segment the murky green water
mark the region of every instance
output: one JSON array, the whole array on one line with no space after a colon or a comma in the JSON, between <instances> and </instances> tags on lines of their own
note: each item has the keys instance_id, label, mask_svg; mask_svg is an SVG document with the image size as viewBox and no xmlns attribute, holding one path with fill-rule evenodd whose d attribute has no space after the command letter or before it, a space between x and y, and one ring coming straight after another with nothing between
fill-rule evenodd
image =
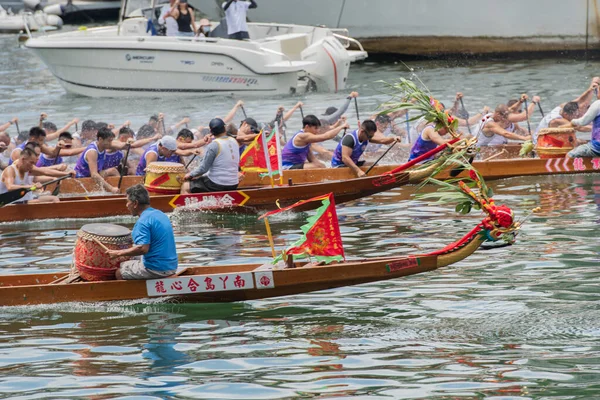
<instances>
[{"instance_id":1,"label":"murky green water","mask_svg":"<svg viewBox=\"0 0 600 400\"><path fill-rule=\"evenodd\" d=\"M249 399L282 398L505 399L600 399L600 323L598 307L599 267L600 174L573 177L514 178L493 183L497 201L506 203L522 216L539 204L544 209L524 226L516 246L479 252L459 264L434 272L395 280L283 298L224 305L189 305L113 303L0 308L0 398L204 398ZM65 95L43 66L25 50L16 48L12 38L3 37L0 42L4 57L0 58L0 121L16 114L31 125L42 110L58 123L75 116L118 122L129 118L139 125L154 111L176 116L190 115L199 123L225 111L234 100L217 98L159 102L89 99ZM470 230L481 216L458 217L451 206L425 203L405 197L406 190L396 190L338 207L343 240L349 258L428 252L443 246ZM492 105L525 90L536 91L548 99L546 108L576 96L594 73L597 66L561 60L520 62L508 61L459 67L422 64L421 78L435 91L449 99L457 89L466 92L465 104L475 110L485 103ZM192 219L173 218L181 264L262 262L268 259L270 252L263 225L250 217L220 217L203 214ZM67 270L77 230L86 221L47 221L0 225L0 275ZM361 112L366 113L383 99L371 82L407 74L399 65L366 65L354 67L349 86L361 91ZM297 239L306 214L272 220L272 229L277 234L276 246L281 247ZM291 105L296 99L249 99L246 109L259 118L269 118L278 104ZM339 102L339 94L313 94L304 99L307 109L320 110ZM132 226L134 219L123 218L110 221Z\"/></svg>"}]
</instances>

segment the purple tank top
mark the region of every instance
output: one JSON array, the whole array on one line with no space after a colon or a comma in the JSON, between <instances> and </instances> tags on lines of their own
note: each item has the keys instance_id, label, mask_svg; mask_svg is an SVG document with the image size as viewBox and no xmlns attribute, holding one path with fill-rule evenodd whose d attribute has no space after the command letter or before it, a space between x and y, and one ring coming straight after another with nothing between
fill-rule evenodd
<instances>
[{"instance_id":1,"label":"purple tank top","mask_svg":"<svg viewBox=\"0 0 600 400\"><path fill-rule=\"evenodd\" d=\"M431 141L427 141L422 138L422 131L417 140L412 147L410 155L408 161L410 161L434 149L438 146L435 142Z\"/></svg>"},{"instance_id":2,"label":"purple tank top","mask_svg":"<svg viewBox=\"0 0 600 400\"><path fill-rule=\"evenodd\" d=\"M310 150L310 144L302 147L298 147L293 144L293 142L296 136L305 132L302 130L300 130L287 142L282 151L282 165L289 167L299 164L303 164L306 162L309 150Z\"/></svg>"},{"instance_id":3,"label":"purple tank top","mask_svg":"<svg viewBox=\"0 0 600 400\"><path fill-rule=\"evenodd\" d=\"M117 167L121 162L121 161L124 157L123 153L121 151L117 151L113 153L106 153L104 159L104 166L103 166L105 170L110 168Z\"/></svg>"},{"instance_id":4,"label":"purple tank top","mask_svg":"<svg viewBox=\"0 0 600 400\"><path fill-rule=\"evenodd\" d=\"M84 152L80 156L76 164L75 169L77 178L90 177L91 173L89 169L89 164L85 158L86 154L90 151L95 151L98 153L97 168L98 172L104 170L104 162L105 152L100 152L97 146L97 142L93 142L87 146Z\"/></svg>"},{"instance_id":5,"label":"purple tank top","mask_svg":"<svg viewBox=\"0 0 600 400\"><path fill-rule=\"evenodd\" d=\"M163 162L170 162L181 163L181 159L179 155L174 154L169 157L165 157L160 155L158 149L158 144L153 144L146 150L140 159L136 171L136 175L141 176L145 175L145 170L147 166L146 163L146 157L147 153L152 152L156 153L158 157L156 161Z\"/></svg>"},{"instance_id":6,"label":"purple tank top","mask_svg":"<svg viewBox=\"0 0 600 400\"><path fill-rule=\"evenodd\" d=\"M596 152L600 153L600 114L598 115L597 115L593 121L591 140L590 144Z\"/></svg>"},{"instance_id":7,"label":"purple tank top","mask_svg":"<svg viewBox=\"0 0 600 400\"><path fill-rule=\"evenodd\" d=\"M352 150L351 158L354 163L358 163L359 159L364 152L370 141L366 140L364 142L360 142L358 136L358 130L355 130L349 134L354 138L354 146ZM342 160L343 138L335 149L333 157L331 163L333 167L337 167L345 165Z\"/></svg>"},{"instance_id":8,"label":"purple tank top","mask_svg":"<svg viewBox=\"0 0 600 400\"><path fill-rule=\"evenodd\" d=\"M59 155L58 159L52 158L47 158L47 156L46 155L42 153L36 164L37 167L49 167L54 165L63 163L63 158Z\"/></svg>"}]
</instances>

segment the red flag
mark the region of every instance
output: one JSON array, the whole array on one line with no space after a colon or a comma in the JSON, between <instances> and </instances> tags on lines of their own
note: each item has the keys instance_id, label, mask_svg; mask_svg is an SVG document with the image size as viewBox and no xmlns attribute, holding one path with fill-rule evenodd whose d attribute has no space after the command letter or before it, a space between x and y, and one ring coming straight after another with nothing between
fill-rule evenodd
<instances>
[{"instance_id":1,"label":"red flag","mask_svg":"<svg viewBox=\"0 0 600 400\"><path fill-rule=\"evenodd\" d=\"M261 131L253 141L244 151L240 157L240 165L243 171L250 171L264 173L268 175L273 175L280 174L279 159L279 151L277 130L273 129L269 135L265 135L264 131ZM269 159L269 165L267 162Z\"/></svg>"},{"instance_id":2,"label":"red flag","mask_svg":"<svg viewBox=\"0 0 600 400\"><path fill-rule=\"evenodd\" d=\"M332 262L345 260L345 258L334 200L333 193L329 194L298 202L291 206L270 212L260 217L262 218L282 212L312 201L321 201L323 205L317 209L315 215L308 218L307 223L301 227L304 235L288 249L283 252L287 255L297 256L294 258L302 258L306 256L314 257L318 261ZM284 256L279 256L274 260L277 261Z\"/></svg>"}]
</instances>

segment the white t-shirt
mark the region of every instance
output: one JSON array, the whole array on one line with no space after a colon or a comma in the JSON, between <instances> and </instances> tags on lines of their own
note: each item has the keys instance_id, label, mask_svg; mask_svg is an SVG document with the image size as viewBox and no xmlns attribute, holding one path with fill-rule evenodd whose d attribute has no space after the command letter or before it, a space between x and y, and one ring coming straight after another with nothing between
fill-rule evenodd
<instances>
[{"instance_id":1,"label":"white t-shirt","mask_svg":"<svg viewBox=\"0 0 600 400\"><path fill-rule=\"evenodd\" d=\"M167 4L162 7L160 16L159 23L166 26L166 36L177 36L178 32L178 27L177 22L172 16L165 17L167 13L169 13L171 9L171 5Z\"/></svg>"},{"instance_id":2,"label":"white t-shirt","mask_svg":"<svg viewBox=\"0 0 600 400\"><path fill-rule=\"evenodd\" d=\"M250 2L244 1L233 1L225 12L229 35L239 32L248 32L248 27L246 21L247 11L250 6ZM223 1L222 8L228 3Z\"/></svg>"}]
</instances>

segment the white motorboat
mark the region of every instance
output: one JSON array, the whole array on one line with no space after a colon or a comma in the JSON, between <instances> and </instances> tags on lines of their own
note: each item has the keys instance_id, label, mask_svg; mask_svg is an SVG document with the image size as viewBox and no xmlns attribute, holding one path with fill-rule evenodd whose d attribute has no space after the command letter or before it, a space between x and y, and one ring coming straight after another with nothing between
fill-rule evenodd
<instances>
[{"instance_id":1,"label":"white motorboat","mask_svg":"<svg viewBox=\"0 0 600 400\"><path fill-rule=\"evenodd\" d=\"M22 31L25 32L27 28L31 31L35 31L42 30L46 31L55 30L61 28L63 24L62 20L59 16L45 14L43 11L37 11L33 13L21 11L17 14L14 14L5 10L1 5L0 7L0 33L18 33Z\"/></svg>"},{"instance_id":2,"label":"white motorboat","mask_svg":"<svg viewBox=\"0 0 600 400\"><path fill-rule=\"evenodd\" d=\"M65 23L93 23L99 20L105 20L110 19L117 20L121 4L119 0L23 0L26 9L35 10L43 10L46 14L50 14L60 16Z\"/></svg>"},{"instance_id":3,"label":"white motorboat","mask_svg":"<svg viewBox=\"0 0 600 400\"><path fill-rule=\"evenodd\" d=\"M342 31L333 31L328 28L274 23L249 23L250 40L239 41L218 37L178 37L152 36L148 29L149 19L156 16L154 4L146 11L127 12L127 0L124 0L122 14L131 16L121 19L118 25L31 38L26 43L45 63L67 91L91 97L117 97L146 96L218 93L235 94L288 94L297 90L300 81L320 91L344 90L351 62L366 58L367 54L357 41L344 35ZM347 50L351 42L358 46L359 50Z\"/></svg>"}]
</instances>

